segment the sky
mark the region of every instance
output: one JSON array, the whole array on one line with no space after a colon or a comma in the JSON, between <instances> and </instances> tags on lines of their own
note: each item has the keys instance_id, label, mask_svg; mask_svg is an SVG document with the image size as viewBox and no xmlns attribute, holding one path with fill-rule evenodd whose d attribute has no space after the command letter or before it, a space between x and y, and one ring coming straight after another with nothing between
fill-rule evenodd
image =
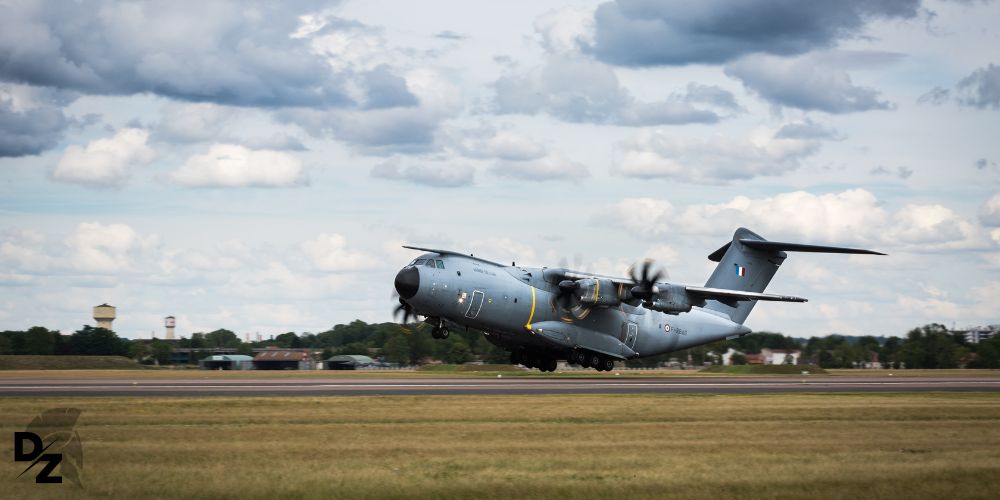
<instances>
[{"instance_id":1,"label":"sky","mask_svg":"<svg viewBox=\"0 0 1000 500\"><path fill-rule=\"evenodd\" d=\"M435 0L426 2L80 1L0 2L0 331L40 325L71 332L93 322L90 308L104 302L117 306L116 333L131 338L162 337L164 316L176 316L178 336L226 328L243 335L316 332L357 319L375 323L391 320L393 275L417 254L401 244L445 248L518 265L559 266L622 276L631 264L651 257L678 283L703 285L715 264L705 258L744 225L770 240L863 247L885 252L887 257L791 253L767 291L808 297L808 304L760 303L748 320L749 327L804 337L832 334L900 335L931 321L959 327L1000 322L1000 21L1000 2L982 0L700 1L665 0L488 2Z\"/></svg>"}]
</instances>

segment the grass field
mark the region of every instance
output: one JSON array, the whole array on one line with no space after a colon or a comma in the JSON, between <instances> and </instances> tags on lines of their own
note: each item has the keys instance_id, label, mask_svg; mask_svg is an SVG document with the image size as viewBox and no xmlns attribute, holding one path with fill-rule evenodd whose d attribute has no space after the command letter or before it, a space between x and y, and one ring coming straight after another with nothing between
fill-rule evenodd
<instances>
[{"instance_id":1,"label":"grass field","mask_svg":"<svg viewBox=\"0 0 1000 500\"><path fill-rule=\"evenodd\" d=\"M11 432L23 429L34 415L50 407L71 406L82 410L78 428L84 449L83 491L71 484L38 486L26 479L14 480L23 467L7 458L2 461L5 497L61 498L70 495L131 498L498 498L995 498L1000 460L1000 394L929 394L823 395L491 396L268 398L0 398L0 454L11 457Z\"/></svg>"},{"instance_id":2,"label":"grass field","mask_svg":"<svg viewBox=\"0 0 1000 500\"><path fill-rule=\"evenodd\" d=\"M148 368L127 357L119 356L54 356L32 355L0 355L0 370L51 370L74 369L114 369L139 370Z\"/></svg>"}]
</instances>

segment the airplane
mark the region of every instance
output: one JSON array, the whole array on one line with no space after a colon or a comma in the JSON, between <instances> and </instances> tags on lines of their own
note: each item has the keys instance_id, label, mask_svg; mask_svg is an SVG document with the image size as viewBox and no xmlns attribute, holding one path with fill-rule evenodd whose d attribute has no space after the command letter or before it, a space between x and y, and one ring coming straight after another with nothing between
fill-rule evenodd
<instances>
[{"instance_id":1,"label":"airplane","mask_svg":"<svg viewBox=\"0 0 1000 500\"><path fill-rule=\"evenodd\" d=\"M603 371L613 370L616 361L654 356L752 333L744 323L757 301L807 302L801 297L762 293L789 252L805 252L886 255L872 250L769 241L746 228L737 228L731 240L707 257L718 264L704 286L692 286L661 281L662 275L648 259L638 273L633 265L626 279L561 268L510 266L453 251L407 246L403 248L426 252L402 268L393 280L399 303L393 313L405 324L421 315L433 328L430 335L438 340L449 337L449 328L471 328L480 330L492 344L511 352L510 362L550 373L556 369L558 359Z\"/></svg>"}]
</instances>

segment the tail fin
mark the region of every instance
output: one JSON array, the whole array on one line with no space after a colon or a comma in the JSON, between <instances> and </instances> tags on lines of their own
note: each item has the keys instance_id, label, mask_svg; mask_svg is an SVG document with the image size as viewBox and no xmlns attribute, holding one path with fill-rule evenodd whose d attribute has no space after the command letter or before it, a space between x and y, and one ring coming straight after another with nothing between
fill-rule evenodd
<instances>
[{"instance_id":1,"label":"tail fin","mask_svg":"<svg viewBox=\"0 0 1000 500\"><path fill-rule=\"evenodd\" d=\"M706 283L705 287L754 292L763 292L786 257L785 251L885 255L875 251L848 248L777 242L769 241L745 228L738 228L734 234L732 241L712 253L708 258L720 263ZM756 303L756 300L740 301L734 307L715 300L711 300L706 303L705 308L727 314L734 322L742 324L746 319Z\"/></svg>"}]
</instances>

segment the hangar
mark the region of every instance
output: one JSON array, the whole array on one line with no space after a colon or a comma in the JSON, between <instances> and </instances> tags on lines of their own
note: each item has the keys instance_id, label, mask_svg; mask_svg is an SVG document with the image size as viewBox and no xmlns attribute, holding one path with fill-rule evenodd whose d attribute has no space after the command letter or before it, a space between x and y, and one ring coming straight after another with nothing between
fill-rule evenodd
<instances>
[{"instance_id":1,"label":"hangar","mask_svg":"<svg viewBox=\"0 0 1000 500\"><path fill-rule=\"evenodd\" d=\"M253 368L259 370L306 370L313 369L313 361L308 352L303 351L272 349L268 349L258 353L253 360Z\"/></svg>"},{"instance_id":2,"label":"hangar","mask_svg":"<svg viewBox=\"0 0 1000 500\"><path fill-rule=\"evenodd\" d=\"M254 368L253 364L254 358L246 355L226 354L221 355L213 355L203 359L198 363L202 369L215 370L249 370Z\"/></svg>"},{"instance_id":3,"label":"hangar","mask_svg":"<svg viewBox=\"0 0 1000 500\"><path fill-rule=\"evenodd\" d=\"M329 358L325 361L325 368L329 370L354 370L360 368L371 366L375 363L375 360L367 356L361 355L337 355Z\"/></svg>"}]
</instances>

